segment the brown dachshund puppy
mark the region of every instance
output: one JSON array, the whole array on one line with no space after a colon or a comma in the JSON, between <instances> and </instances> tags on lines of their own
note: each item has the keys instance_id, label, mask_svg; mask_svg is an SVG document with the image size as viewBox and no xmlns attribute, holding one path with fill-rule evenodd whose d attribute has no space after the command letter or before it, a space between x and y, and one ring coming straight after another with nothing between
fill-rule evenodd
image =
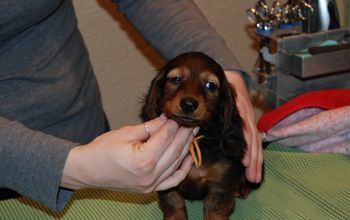
<instances>
[{"instance_id":1,"label":"brown dachshund puppy","mask_svg":"<svg viewBox=\"0 0 350 220\"><path fill-rule=\"evenodd\" d=\"M234 209L234 197L241 196L246 197L250 191L250 187L245 178L245 168L241 161L244 154L246 145L242 129L243 123L235 103L235 94L233 89L226 79L224 72L220 65L208 56L200 52L189 52L176 57L168 62L153 80L142 110L141 116L144 121L157 117L164 112L168 118L172 119L182 126L200 126L199 135L204 136L198 142L202 153L203 163L200 167L193 166L185 180L176 187L166 191L159 192L159 203L164 215L164 219L188 219L184 199L203 200L205 219L228 219Z\"/></svg>"}]
</instances>

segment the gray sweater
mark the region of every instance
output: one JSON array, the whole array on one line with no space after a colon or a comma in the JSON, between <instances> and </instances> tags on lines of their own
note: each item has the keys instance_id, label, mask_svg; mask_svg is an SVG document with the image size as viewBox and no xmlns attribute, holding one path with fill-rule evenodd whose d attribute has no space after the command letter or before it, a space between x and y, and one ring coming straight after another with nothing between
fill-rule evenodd
<instances>
[{"instance_id":1,"label":"gray sweater","mask_svg":"<svg viewBox=\"0 0 350 220\"><path fill-rule=\"evenodd\" d=\"M64 209L73 192L59 186L66 158L71 148L78 144L87 143L105 131L105 123L99 90L84 43L77 27L77 22L71 0L1 0L0 5L0 160L0 187L11 189L40 202L54 210ZM187 51L202 51L213 57L227 70L240 70L239 66L222 39L210 26L196 7L190 0L115 0L119 10L125 14L139 32L167 59Z\"/></svg>"}]
</instances>

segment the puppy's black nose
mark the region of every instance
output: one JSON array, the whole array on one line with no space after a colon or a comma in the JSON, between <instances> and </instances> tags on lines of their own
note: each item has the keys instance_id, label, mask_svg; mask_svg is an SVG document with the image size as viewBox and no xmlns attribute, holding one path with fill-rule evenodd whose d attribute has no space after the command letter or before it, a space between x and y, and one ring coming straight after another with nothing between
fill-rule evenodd
<instances>
[{"instance_id":1,"label":"puppy's black nose","mask_svg":"<svg viewBox=\"0 0 350 220\"><path fill-rule=\"evenodd\" d=\"M184 113L191 113L195 111L198 107L199 104L197 100L191 97L186 97L182 98L180 102L180 106L181 108Z\"/></svg>"}]
</instances>

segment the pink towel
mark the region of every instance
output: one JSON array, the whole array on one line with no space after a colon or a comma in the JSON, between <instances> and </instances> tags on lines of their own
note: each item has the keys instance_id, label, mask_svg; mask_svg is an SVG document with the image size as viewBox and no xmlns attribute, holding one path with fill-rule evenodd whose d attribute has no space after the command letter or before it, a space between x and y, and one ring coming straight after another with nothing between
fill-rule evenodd
<instances>
[{"instance_id":1,"label":"pink towel","mask_svg":"<svg viewBox=\"0 0 350 220\"><path fill-rule=\"evenodd\" d=\"M261 117L258 123L259 130L264 133L264 141L270 142L273 141L289 146L293 146L308 152L330 152L350 155L350 89L338 89L336 90L328 90L306 93L290 101L271 112L267 113Z\"/></svg>"}]
</instances>

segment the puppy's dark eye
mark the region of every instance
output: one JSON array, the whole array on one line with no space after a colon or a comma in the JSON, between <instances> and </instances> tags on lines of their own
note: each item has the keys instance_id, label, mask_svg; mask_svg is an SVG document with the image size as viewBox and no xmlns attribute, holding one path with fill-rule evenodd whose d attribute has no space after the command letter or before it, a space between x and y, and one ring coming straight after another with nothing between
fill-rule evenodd
<instances>
[{"instance_id":1,"label":"puppy's dark eye","mask_svg":"<svg viewBox=\"0 0 350 220\"><path fill-rule=\"evenodd\" d=\"M208 91L212 92L215 92L218 88L216 84L212 82L207 82L205 83L205 87Z\"/></svg>"},{"instance_id":2,"label":"puppy's dark eye","mask_svg":"<svg viewBox=\"0 0 350 220\"><path fill-rule=\"evenodd\" d=\"M182 82L182 78L179 76L172 76L174 77L169 77L168 80L170 83L175 84L180 84Z\"/></svg>"}]
</instances>

